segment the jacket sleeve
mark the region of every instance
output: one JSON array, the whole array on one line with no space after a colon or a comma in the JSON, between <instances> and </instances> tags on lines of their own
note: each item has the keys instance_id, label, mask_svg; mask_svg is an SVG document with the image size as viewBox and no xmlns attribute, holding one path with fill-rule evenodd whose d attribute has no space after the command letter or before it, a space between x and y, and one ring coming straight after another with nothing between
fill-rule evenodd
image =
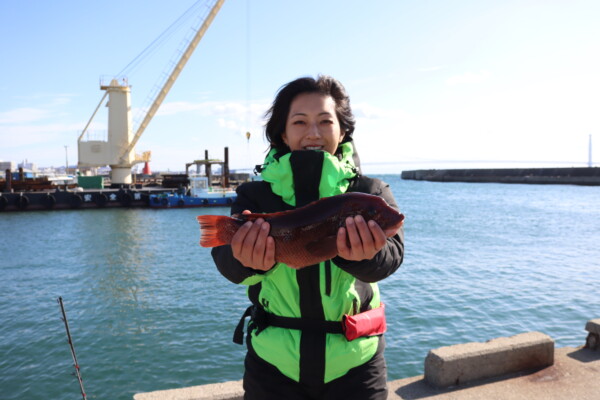
<instances>
[{"instance_id":1,"label":"jacket sleeve","mask_svg":"<svg viewBox=\"0 0 600 400\"><path fill-rule=\"evenodd\" d=\"M238 284L252 285L263 279L265 272L245 267L233 256L230 244L212 248L211 254L219 272L226 278L232 282ZM231 214L241 213L245 210L249 210L252 212L261 212L253 201L246 195L245 185L241 185L236 189L237 197L231 207Z\"/></svg>"},{"instance_id":2,"label":"jacket sleeve","mask_svg":"<svg viewBox=\"0 0 600 400\"><path fill-rule=\"evenodd\" d=\"M404 232L402 226L397 234L387 239L386 245L370 260L354 261L346 260L338 256L333 259L333 262L339 267L364 282L377 282L389 276L399 268L403 260L404 250ZM392 207L398 210L398 207L389 186L380 181L381 185L370 192L383 198Z\"/></svg>"}]
</instances>

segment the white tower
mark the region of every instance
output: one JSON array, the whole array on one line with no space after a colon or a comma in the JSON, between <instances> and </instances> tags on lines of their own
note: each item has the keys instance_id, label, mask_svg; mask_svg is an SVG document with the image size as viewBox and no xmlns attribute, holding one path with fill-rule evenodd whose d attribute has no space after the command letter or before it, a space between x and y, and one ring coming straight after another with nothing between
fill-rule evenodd
<instances>
[{"instance_id":1,"label":"white tower","mask_svg":"<svg viewBox=\"0 0 600 400\"><path fill-rule=\"evenodd\" d=\"M150 157L150 151L136 157L134 148L128 149L133 139L131 116L130 88L125 80L112 79L108 85L101 84L101 89L106 91L96 110L100 107L105 98L108 97L108 140L83 140L85 129L78 142L79 167L92 167L106 165L111 166L111 181L116 184L132 184L131 167L137 163L148 161Z\"/></svg>"},{"instance_id":2,"label":"white tower","mask_svg":"<svg viewBox=\"0 0 600 400\"><path fill-rule=\"evenodd\" d=\"M108 128L109 160L108 164L111 168L111 181L126 184L132 184L131 169L135 160L135 152L133 149L127 152L125 152L132 140L133 135L132 131L131 112L130 87L126 84L122 85L114 78L108 86L101 86L101 90L106 90L108 94Z\"/></svg>"}]
</instances>

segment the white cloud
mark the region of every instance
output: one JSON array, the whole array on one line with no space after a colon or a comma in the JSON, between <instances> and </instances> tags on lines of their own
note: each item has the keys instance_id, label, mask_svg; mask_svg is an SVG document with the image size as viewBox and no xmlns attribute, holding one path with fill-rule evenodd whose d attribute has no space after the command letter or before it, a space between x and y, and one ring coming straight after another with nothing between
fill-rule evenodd
<instances>
[{"instance_id":1,"label":"white cloud","mask_svg":"<svg viewBox=\"0 0 600 400\"><path fill-rule=\"evenodd\" d=\"M41 125L17 125L4 127L0 132L0 140L4 143L2 147L6 149L9 148L14 148L31 145L32 146L59 140L70 142L77 139L78 135L78 130L81 130L81 126L78 124L49 123Z\"/></svg>"},{"instance_id":2,"label":"white cloud","mask_svg":"<svg viewBox=\"0 0 600 400\"><path fill-rule=\"evenodd\" d=\"M206 112L212 108L211 102L198 103L194 103L182 101L176 102L167 102L162 104L158 110L157 115L164 116L177 114L182 113L195 111ZM139 112L137 109L135 113Z\"/></svg>"},{"instance_id":3,"label":"white cloud","mask_svg":"<svg viewBox=\"0 0 600 400\"><path fill-rule=\"evenodd\" d=\"M227 120L223 118L218 118L217 120L219 126L230 130L239 131L241 128L237 122L232 120Z\"/></svg>"},{"instance_id":4,"label":"white cloud","mask_svg":"<svg viewBox=\"0 0 600 400\"><path fill-rule=\"evenodd\" d=\"M38 121L51 116L52 114L51 110L43 108L24 107L2 112L0 112L0 124L17 124L28 123Z\"/></svg>"},{"instance_id":5,"label":"white cloud","mask_svg":"<svg viewBox=\"0 0 600 400\"><path fill-rule=\"evenodd\" d=\"M242 102L218 102L214 101L194 102L178 101L180 102L167 102L162 104L157 114L163 116L189 112L198 112L202 115L209 116L221 116L241 118L246 118L249 113L254 117L260 115L260 119L268 106L262 102L254 102L249 105Z\"/></svg>"},{"instance_id":6,"label":"white cloud","mask_svg":"<svg viewBox=\"0 0 600 400\"><path fill-rule=\"evenodd\" d=\"M248 130L255 132L262 131L264 113L268 106L268 103L260 102L255 102L248 104L241 102L224 102L207 101L203 102L171 102L163 104L157 115L164 117L171 117L185 113L191 118L193 115L205 118L214 122L217 126L244 136ZM137 119L138 114L135 114Z\"/></svg>"},{"instance_id":7,"label":"white cloud","mask_svg":"<svg viewBox=\"0 0 600 400\"><path fill-rule=\"evenodd\" d=\"M488 71L483 70L478 73L467 72L465 74L453 76L446 80L446 84L452 86L464 84L475 84L483 82L489 79L492 74Z\"/></svg>"},{"instance_id":8,"label":"white cloud","mask_svg":"<svg viewBox=\"0 0 600 400\"><path fill-rule=\"evenodd\" d=\"M434 66L430 67L424 67L418 68L418 71L421 72L429 72L441 70L445 68L446 67L440 66Z\"/></svg>"},{"instance_id":9,"label":"white cloud","mask_svg":"<svg viewBox=\"0 0 600 400\"><path fill-rule=\"evenodd\" d=\"M372 105L367 103L362 102L362 103L353 104L352 109L354 114L357 119L376 119L385 117L390 116L391 112L390 110L383 109Z\"/></svg>"}]
</instances>

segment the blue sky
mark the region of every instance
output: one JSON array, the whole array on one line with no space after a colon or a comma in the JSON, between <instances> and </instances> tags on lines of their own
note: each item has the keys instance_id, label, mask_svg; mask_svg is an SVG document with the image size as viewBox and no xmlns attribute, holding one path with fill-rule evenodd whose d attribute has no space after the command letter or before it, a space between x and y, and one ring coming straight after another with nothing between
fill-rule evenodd
<instances>
[{"instance_id":1,"label":"blue sky","mask_svg":"<svg viewBox=\"0 0 600 400\"><path fill-rule=\"evenodd\" d=\"M355 138L366 173L394 173L413 168L545 166L587 166L589 134L594 138L593 160L600 163L600 2L596 0L537 0L377 1L333 0L325 1L227 0L136 147L137 152L152 150L152 170L183 170L185 163L202 158L206 149L212 157L222 157L224 146L230 147L231 168L248 168L262 161L267 145L263 138L263 115L281 84L305 75L329 74L340 80L349 92L357 120ZM26 160L44 166L64 166L66 145L70 164L77 162L77 138L102 97L98 78L116 75L190 7L195 0L61 1L1 1L0 6L0 160L20 162ZM134 110L147 105L149 94L195 22L189 18L156 52L128 74ZM92 132L104 132L107 124L104 106L91 125ZM248 142L245 136L247 130L253 134Z\"/></svg>"}]
</instances>

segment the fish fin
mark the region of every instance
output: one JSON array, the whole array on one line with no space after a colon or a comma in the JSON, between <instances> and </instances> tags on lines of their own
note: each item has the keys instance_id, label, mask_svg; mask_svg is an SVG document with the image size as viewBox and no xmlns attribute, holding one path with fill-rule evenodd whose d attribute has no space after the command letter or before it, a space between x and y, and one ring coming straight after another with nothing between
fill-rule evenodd
<instances>
[{"instance_id":1,"label":"fish fin","mask_svg":"<svg viewBox=\"0 0 600 400\"><path fill-rule=\"evenodd\" d=\"M310 242L305 245L306 250L313 255L324 260L331 258L336 255L337 251L337 235L332 235Z\"/></svg>"},{"instance_id":2,"label":"fish fin","mask_svg":"<svg viewBox=\"0 0 600 400\"><path fill-rule=\"evenodd\" d=\"M249 221L253 222L260 218L270 217L277 214L277 213L270 214L258 213L251 213L247 214L237 213L231 215L231 218L241 221Z\"/></svg>"},{"instance_id":3,"label":"fish fin","mask_svg":"<svg viewBox=\"0 0 600 400\"><path fill-rule=\"evenodd\" d=\"M254 221L260 218L267 220L292 214L298 209L292 209L294 210L289 210L276 212L272 213L259 213L239 214L237 213L232 215L231 217L242 221Z\"/></svg>"},{"instance_id":4,"label":"fish fin","mask_svg":"<svg viewBox=\"0 0 600 400\"><path fill-rule=\"evenodd\" d=\"M225 223L229 217L216 215L204 215L196 217L199 223L200 223L201 231L200 245L203 247L215 247L228 244L220 238L219 231L219 227L220 223Z\"/></svg>"},{"instance_id":5,"label":"fish fin","mask_svg":"<svg viewBox=\"0 0 600 400\"><path fill-rule=\"evenodd\" d=\"M253 221L261 217L264 217L265 214L253 213L246 214L240 213L236 213L231 215L231 218L236 219L242 221Z\"/></svg>"}]
</instances>

